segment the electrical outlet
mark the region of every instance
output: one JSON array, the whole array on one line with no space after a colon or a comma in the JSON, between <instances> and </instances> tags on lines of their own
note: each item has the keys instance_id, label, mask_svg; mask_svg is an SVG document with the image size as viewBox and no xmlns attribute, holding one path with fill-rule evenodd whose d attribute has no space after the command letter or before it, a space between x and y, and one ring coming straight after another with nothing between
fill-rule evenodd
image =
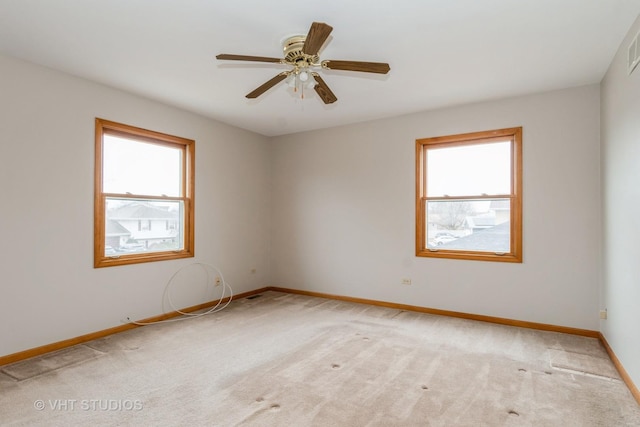
<instances>
[{"instance_id":1,"label":"electrical outlet","mask_svg":"<svg viewBox=\"0 0 640 427\"><path fill-rule=\"evenodd\" d=\"M599 315L600 319L604 319L603 320L607 319L607 309L603 309L605 310L600 310Z\"/></svg>"},{"instance_id":2,"label":"electrical outlet","mask_svg":"<svg viewBox=\"0 0 640 427\"><path fill-rule=\"evenodd\" d=\"M412 282L410 278L404 278L401 280L401 284L406 285L411 285Z\"/></svg>"},{"instance_id":3,"label":"electrical outlet","mask_svg":"<svg viewBox=\"0 0 640 427\"><path fill-rule=\"evenodd\" d=\"M218 275L215 279L215 286L217 286L221 285L221 279Z\"/></svg>"}]
</instances>

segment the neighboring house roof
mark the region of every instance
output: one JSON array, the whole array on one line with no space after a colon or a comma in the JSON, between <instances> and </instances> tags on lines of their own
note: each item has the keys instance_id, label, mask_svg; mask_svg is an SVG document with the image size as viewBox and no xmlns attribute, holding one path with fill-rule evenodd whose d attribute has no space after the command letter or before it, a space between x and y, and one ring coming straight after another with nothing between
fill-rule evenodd
<instances>
[{"instance_id":1,"label":"neighboring house roof","mask_svg":"<svg viewBox=\"0 0 640 427\"><path fill-rule=\"evenodd\" d=\"M124 227L117 222L109 218L106 222L106 231L105 236L113 236L130 235L131 233Z\"/></svg>"},{"instance_id":2,"label":"neighboring house roof","mask_svg":"<svg viewBox=\"0 0 640 427\"><path fill-rule=\"evenodd\" d=\"M110 211L108 215L110 219L117 220L146 220L150 219L165 220L178 220L178 212L165 209L145 203L138 202L134 202L122 206Z\"/></svg>"},{"instance_id":3,"label":"neighboring house roof","mask_svg":"<svg viewBox=\"0 0 640 427\"><path fill-rule=\"evenodd\" d=\"M492 200L489 207L489 210L499 211L506 210L510 210L510 200Z\"/></svg>"},{"instance_id":4,"label":"neighboring house roof","mask_svg":"<svg viewBox=\"0 0 640 427\"><path fill-rule=\"evenodd\" d=\"M508 212L511 208L510 204L510 200L491 200L489 207L489 212L474 216L466 216L466 222L468 227L473 229L482 228L487 228L492 227L496 225L496 212Z\"/></svg>"},{"instance_id":5,"label":"neighboring house roof","mask_svg":"<svg viewBox=\"0 0 640 427\"><path fill-rule=\"evenodd\" d=\"M481 216L470 216L466 218L467 223L469 227L473 229L478 227L483 228L491 227L495 225L496 221L495 215L486 216L488 215Z\"/></svg>"},{"instance_id":6,"label":"neighboring house roof","mask_svg":"<svg viewBox=\"0 0 640 427\"><path fill-rule=\"evenodd\" d=\"M493 252L510 252L510 220L493 227L479 230L467 236L462 237L450 242L441 245L437 248L448 249L471 250L477 250L481 248L486 251Z\"/></svg>"}]
</instances>

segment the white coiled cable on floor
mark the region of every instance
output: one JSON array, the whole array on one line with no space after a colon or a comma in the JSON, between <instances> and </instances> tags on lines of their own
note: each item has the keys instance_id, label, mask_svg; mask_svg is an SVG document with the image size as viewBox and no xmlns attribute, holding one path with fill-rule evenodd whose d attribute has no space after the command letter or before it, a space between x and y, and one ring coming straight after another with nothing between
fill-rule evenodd
<instances>
[{"instance_id":1,"label":"white coiled cable on floor","mask_svg":"<svg viewBox=\"0 0 640 427\"><path fill-rule=\"evenodd\" d=\"M201 262L195 262L184 266L179 269L171 276L164 289L163 296L167 301L173 312L180 314L185 317L180 317L150 322L133 321L128 316L125 323L135 324L140 326L179 321L202 316L218 312L227 307L231 302L233 298L233 291L231 287L225 280L220 270L216 266ZM181 311L180 309L176 308L172 300L170 290L173 285L175 277L186 268L201 264L207 273L207 285L210 281L211 277L209 274L211 269L215 271L220 279L222 287L222 294L217 302L214 306L203 312L199 313L193 313ZM222 305L227 288L229 292L228 300Z\"/></svg>"}]
</instances>

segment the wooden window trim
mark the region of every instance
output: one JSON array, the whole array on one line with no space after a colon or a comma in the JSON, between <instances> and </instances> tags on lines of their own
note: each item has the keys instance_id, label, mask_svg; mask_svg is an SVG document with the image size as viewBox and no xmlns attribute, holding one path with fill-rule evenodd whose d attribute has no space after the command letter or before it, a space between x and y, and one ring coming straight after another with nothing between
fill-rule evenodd
<instances>
[{"instance_id":1,"label":"wooden window trim","mask_svg":"<svg viewBox=\"0 0 640 427\"><path fill-rule=\"evenodd\" d=\"M523 258L522 253L522 127L515 127L495 130L420 139L416 139L416 256L422 257L521 263ZM427 198L426 191L427 187L425 166L426 153L427 147L466 145L495 141L504 141L506 136L512 143L511 180L512 194L504 195L479 196L467 197L475 200L485 198L489 199L504 198L511 198L510 227L510 252L502 254L480 251L471 251L448 249L441 249L435 250L427 248L426 239L427 227L425 211ZM460 200L466 197L449 197L442 200ZM439 198L428 198L432 200Z\"/></svg>"},{"instance_id":2,"label":"wooden window trim","mask_svg":"<svg viewBox=\"0 0 640 427\"><path fill-rule=\"evenodd\" d=\"M195 141L188 139L148 130L98 118L95 118L94 211L94 264L95 268L194 257L195 239L195 210L194 200L195 190ZM183 151L182 166L182 182L181 195L177 197L103 193L103 138L104 134L116 135L173 147L179 146ZM184 223L184 248L181 250L144 253L122 254L116 257L104 255L105 241L105 207L107 197L112 197L138 199L150 199L183 201L185 210Z\"/></svg>"}]
</instances>

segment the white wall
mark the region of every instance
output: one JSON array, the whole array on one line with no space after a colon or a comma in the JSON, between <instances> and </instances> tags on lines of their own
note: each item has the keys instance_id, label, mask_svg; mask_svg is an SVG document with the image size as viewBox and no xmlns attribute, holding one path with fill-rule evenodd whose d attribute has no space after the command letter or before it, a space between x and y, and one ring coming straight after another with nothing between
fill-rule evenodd
<instances>
[{"instance_id":1,"label":"white wall","mask_svg":"<svg viewBox=\"0 0 640 427\"><path fill-rule=\"evenodd\" d=\"M119 325L126 316L137 319L161 314L166 307L161 303L164 286L175 271L195 261L210 263L219 267L237 293L270 285L269 239L271 178L269 144L266 138L170 107L67 75L5 57L0 58L0 230L0 356ZM94 122L95 116L196 140L196 258L98 269L93 268L93 220ZM191 287L176 286L173 293L176 304L182 307L212 299L217 296L200 281Z\"/></svg>"},{"instance_id":2,"label":"white wall","mask_svg":"<svg viewBox=\"0 0 640 427\"><path fill-rule=\"evenodd\" d=\"M273 284L278 286L565 326L597 330L600 240L599 153L599 85L594 85L553 92L429 112L332 129L273 138ZM524 195L524 262L520 264L418 258L414 257L415 201L415 139L435 136L503 128L523 125ZM413 279L410 286L399 284L404 277Z\"/></svg>"},{"instance_id":3,"label":"white wall","mask_svg":"<svg viewBox=\"0 0 640 427\"><path fill-rule=\"evenodd\" d=\"M599 89L597 85L423 113L367 123L275 138L266 138L139 97L27 63L0 56L0 237L0 356L119 325L122 317L143 318L164 312L161 296L168 278L179 268L198 260L218 265L237 293L272 285L597 330L600 231L599 166ZM414 257L414 139L514 126L524 126L524 264L513 264L418 258ZM92 268L94 121L97 117L196 139L196 258L98 269ZM199 285L175 293L178 306L196 304L216 296ZM414 280L411 286L399 285L404 276Z\"/></svg>"},{"instance_id":4,"label":"white wall","mask_svg":"<svg viewBox=\"0 0 640 427\"><path fill-rule=\"evenodd\" d=\"M601 119L603 219L603 261L602 306L608 308L608 320L601 321L602 332L636 385L640 386L640 262L640 175L640 67L628 76L626 65L628 44L640 29L640 17L631 28L615 57L601 85L602 109Z\"/></svg>"}]
</instances>

